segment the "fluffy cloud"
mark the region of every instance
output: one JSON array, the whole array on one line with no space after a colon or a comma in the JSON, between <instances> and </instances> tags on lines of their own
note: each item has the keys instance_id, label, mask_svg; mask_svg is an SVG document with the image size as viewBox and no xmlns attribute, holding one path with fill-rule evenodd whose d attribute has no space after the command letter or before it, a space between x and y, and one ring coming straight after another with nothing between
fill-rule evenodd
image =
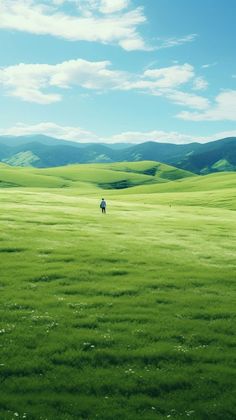
<instances>
[{"instance_id":1,"label":"fluffy cloud","mask_svg":"<svg viewBox=\"0 0 236 420\"><path fill-rule=\"evenodd\" d=\"M236 137L236 130L227 131L221 132L216 133L210 136L199 136L176 132L175 131L167 132L169 131L152 130L154 131L142 132L134 131L124 132L120 134L114 135L107 139L107 142L116 143L142 143L146 141L154 141L160 143L164 143L185 144L193 142L205 143L229 137Z\"/></svg>"},{"instance_id":2,"label":"fluffy cloud","mask_svg":"<svg viewBox=\"0 0 236 420\"><path fill-rule=\"evenodd\" d=\"M174 88L182 84L186 83L194 77L194 68L190 64L186 63L183 65L176 65L168 67L157 69L149 69L144 72L144 77L148 78L154 81L154 82L158 88Z\"/></svg>"},{"instance_id":3,"label":"fluffy cloud","mask_svg":"<svg viewBox=\"0 0 236 420\"><path fill-rule=\"evenodd\" d=\"M172 131L173 132L169 132L158 130L151 131L144 132L134 131L129 131L114 135L109 139L109 142L116 143L142 143L146 141L154 141L162 143L174 143L179 144L191 142L193 137L189 135L187 135Z\"/></svg>"},{"instance_id":4,"label":"fluffy cloud","mask_svg":"<svg viewBox=\"0 0 236 420\"><path fill-rule=\"evenodd\" d=\"M167 89L172 89L178 87L183 84L185 84L194 77L194 69L191 65L186 63L182 65L177 65L156 69L150 69L143 71L145 72L137 77L130 78L123 84L122 88L125 90L140 89L140 90L149 92L151 94L160 96L165 94Z\"/></svg>"},{"instance_id":5,"label":"fluffy cloud","mask_svg":"<svg viewBox=\"0 0 236 420\"><path fill-rule=\"evenodd\" d=\"M145 43L138 31L139 25L147 21L142 8L136 8L127 11L123 10L127 7L129 2L125 0L90 0L85 2L77 1L71 2L78 6L72 16L63 8L64 0L56 0L47 2L32 0L1 0L0 5L0 28L18 30L40 35L50 35L63 38L72 41L88 41L117 44L127 50L150 49ZM102 12L99 14L95 13L98 11Z\"/></svg>"},{"instance_id":6,"label":"fluffy cloud","mask_svg":"<svg viewBox=\"0 0 236 420\"><path fill-rule=\"evenodd\" d=\"M182 133L157 130L143 132L135 131L129 131L113 135L109 137L99 136L97 134L77 126L62 126L52 122L43 122L38 124L30 125L19 123L12 127L5 129L0 129L0 135L18 136L25 135L42 134L65 140L84 143L91 142L97 143L101 141L107 143L142 143L146 141L154 141L162 143L167 143L184 144L194 142L204 143L227 137L236 137L236 130L215 133L214 135L208 136L199 136Z\"/></svg>"},{"instance_id":7,"label":"fluffy cloud","mask_svg":"<svg viewBox=\"0 0 236 420\"><path fill-rule=\"evenodd\" d=\"M128 7L129 3L129 0L99 0L98 5L99 10L100 12L105 14L109 14L120 11Z\"/></svg>"},{"instance_id":8,"label":"fluffy cloud","mask_svg":"<svg viewBox=\"0 0 236 420\"><path fill-rule=\"evenodd\" d=\"M202 77L196 77L193 83L193 89L196 90L206 90L208 86L208 82Z\"/></svg>"},{"instance_id":9,"label":"fluffy cloud","mask_svg":"<svg viewBox=\"0 0 236 420\"><path fill-rule=\"evenodd\" d=\"M209 102L207 98L177 89L195 78L194 68L190 64L176 65L163 68L146 70L143 74L135 74L111 69L111 63L108 61L92 62L86 60L78 59L63 62L55 65L41 64L21 64L0 69L0 83L5 89L8 95L18 97L25 101L43 104L50 104L62 100L62 94L58 93L58 89L67 89L73 87L81 89L96 91L112 90L129 91L139 91L145 94L165 97L170 101L175 104L199 110L206 110L209 106ZM56 93L50 91L57 89Z\"/></svg>"},{"instance_id":10,"label":"fluffy cloud","mask_svg":"<svg viewBox=\"0 0 236 420\"><path fill-rule=\"evenodd\" d=\"M223 120L227 121L236 121L236 90L230 90L226 91L220 93L216 98L214 103L210 106L203 112L194 112L184 111L178 114L177 117L185 120L198 121L219 121Z\"/></svg>"},{"instance_id":11,"label":"fluffy cloud","mask_svg":"<svg viewBox=\"0 0 236 420\"><path fill-rule=\"evenodd\" d=\"M0 129L0 135L17 136L41 134L54 137L58 139L62 139L71 141L84 142L98 142L99 140L95 133L85 130L80 127L68 126L63 126L56 124L52 122L43 122L38 124L30 125L19 123L14 126L7 129Z\"/></svg>"},{"instance_id":12,"label":"fluffy cloud","mask_svg":"<svg viewBox=\"0 0 236 420\"><path fill-rule=\"evenodd\" d=\"M209 100L205 97L186 92L185 92L178 90L170 90L166 92L165 91L165 96L170 100L176 104L179 105L195 109L203 110L208 108L210 104Z\"/></svg>"},{"instance_id":13,"label":"fluffy cloud","mask_svg":"<svg viewBox=\"0 0 236 420\"><path fill-rule=\"evenodd\" d=\"M52 0L52 4L59 6L68 3L74 4L80 12L81 12L85 15L87 15L92 12L98 12L104 14L111 14L122 11L128 7L130 3L130 0ZM50 4L50 0L40 0L43 1L48 1Z\"/></svg>"},{"instance_id":14,"label":"fluffy cloud","mask_svg":"<svg viewBox=\"0 0 236 420\"><path fill-rule=\"evenodd\" d=\"M96 62L92 62L78 59L66 61L56 65L38 64L20 64L15 66L11 66L4 69L0 69L0 82L7 90L10 95L18 97L26 101L42 104L49 104L61 100L61 95L52 93L44 93L43 89L60 88L66 89L72 86L78 86L85 89L100 90L117 87L126 79L125 73L109 70L110 63L108 61Z\"/></svg>"},{"instance_id":15,"label":"fluffy cloud","mask_svg":"<svg viewBox=\"0 0 236 420\"><path fill-rule=\"evenodd\" d=\"M50 35L56 37L63 38L69 41L84 41L97 42L107 44L116 44L127 51L140 50L156 50L178 46L195 40L197 34L191 34L177 38L157 39L157 45L151 48L145 41L140 33L139 28L141 24L144 24L147 20L142 7L132 7L131 0L0 0L0 28L27 32L36 35ZM73 14L67 10L67 4L73 9Z\"/></svg>"}]
</instances>

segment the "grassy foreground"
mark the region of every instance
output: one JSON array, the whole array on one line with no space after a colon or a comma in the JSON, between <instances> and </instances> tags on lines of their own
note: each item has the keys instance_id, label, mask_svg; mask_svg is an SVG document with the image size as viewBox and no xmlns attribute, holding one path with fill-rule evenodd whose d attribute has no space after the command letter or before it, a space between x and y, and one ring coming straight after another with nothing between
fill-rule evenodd
<instances>
[{"instance_id":1,"label":"grassy foreground","mask_svg":"<svg viewBox=\"0 0 236 420\"><path fill-rule=\"evenodd\" d=\"M220 191L213 187L212 176L205 178L205 189L201 183L191 192L191 183L198 184L197 178L157 185L146 185L124 190L102 192L94 185L77 184L77 188L59 188L55 179L55 188L5 188L0 190L1 203L0 216L0 293L0 419L64 420L81 419L98 420L129 419L235 419L235 385L236 381L235 354L235 285L236 221L235 174L229 174L224 185L220 184ZM100 215L99 203L102 193L109 203L107 215Z\"/></svg>"}]
</instances>

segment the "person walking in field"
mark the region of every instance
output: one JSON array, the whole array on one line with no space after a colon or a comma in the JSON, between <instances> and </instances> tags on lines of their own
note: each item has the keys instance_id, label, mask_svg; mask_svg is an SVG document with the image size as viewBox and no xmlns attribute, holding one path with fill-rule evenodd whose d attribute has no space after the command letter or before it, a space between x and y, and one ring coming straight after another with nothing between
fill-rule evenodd
<instances>
[{"instance_id":1,"label":"person walking in field","mask_svg":"<svg viewBox=\"0 0 236 420\"><path fill-rule=\"evenodd\" d=\"M100 205L100 207L102 211L102 213L106 213L106 202L104 198L102 198Z\"/></svg>"}]
</instances>

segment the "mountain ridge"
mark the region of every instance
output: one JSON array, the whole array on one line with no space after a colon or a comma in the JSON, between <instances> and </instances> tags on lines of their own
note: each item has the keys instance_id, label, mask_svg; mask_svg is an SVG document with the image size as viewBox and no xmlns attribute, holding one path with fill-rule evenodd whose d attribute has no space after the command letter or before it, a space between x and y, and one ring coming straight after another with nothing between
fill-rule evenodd
<instances>
[{"instance_id":1,"label":"mountain ridge","mask_svg":"<svg viewBox=\"0 0 236 420\"><path fill-rule=\"evenodd\" d=\"M42 135L31 135L27 136L0 136L0 161L15 166L30 166L42 168L61 166L78 163L98 163L131 162L150 160L172 165L178 168L190 171L202 175L214 172L229 171L236 171L236 137L230 137L206 143L200 143L196 142L185 144L161 143L153 141L149 141L138 144L123 144L119 143L112 145L104 143L81 143L59 139Z\"/></svg>"}]
</instances>

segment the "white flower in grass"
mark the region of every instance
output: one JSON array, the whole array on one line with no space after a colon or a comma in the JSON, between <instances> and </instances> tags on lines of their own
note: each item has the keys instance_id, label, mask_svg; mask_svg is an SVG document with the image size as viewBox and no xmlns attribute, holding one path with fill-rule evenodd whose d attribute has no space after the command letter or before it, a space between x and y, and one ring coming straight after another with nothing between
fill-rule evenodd
<instances>
[{"instance_id":1,"label":"white flower in grass","mask_svg":"<svg viewBox=\"0 0 236 420\"><path fill-rule=\"evenodd\" d=\"M190 411L185 411L186 415L189 416L190 416L196 412L193 410L188 410Z\"/></svg>"}]
</instances>

